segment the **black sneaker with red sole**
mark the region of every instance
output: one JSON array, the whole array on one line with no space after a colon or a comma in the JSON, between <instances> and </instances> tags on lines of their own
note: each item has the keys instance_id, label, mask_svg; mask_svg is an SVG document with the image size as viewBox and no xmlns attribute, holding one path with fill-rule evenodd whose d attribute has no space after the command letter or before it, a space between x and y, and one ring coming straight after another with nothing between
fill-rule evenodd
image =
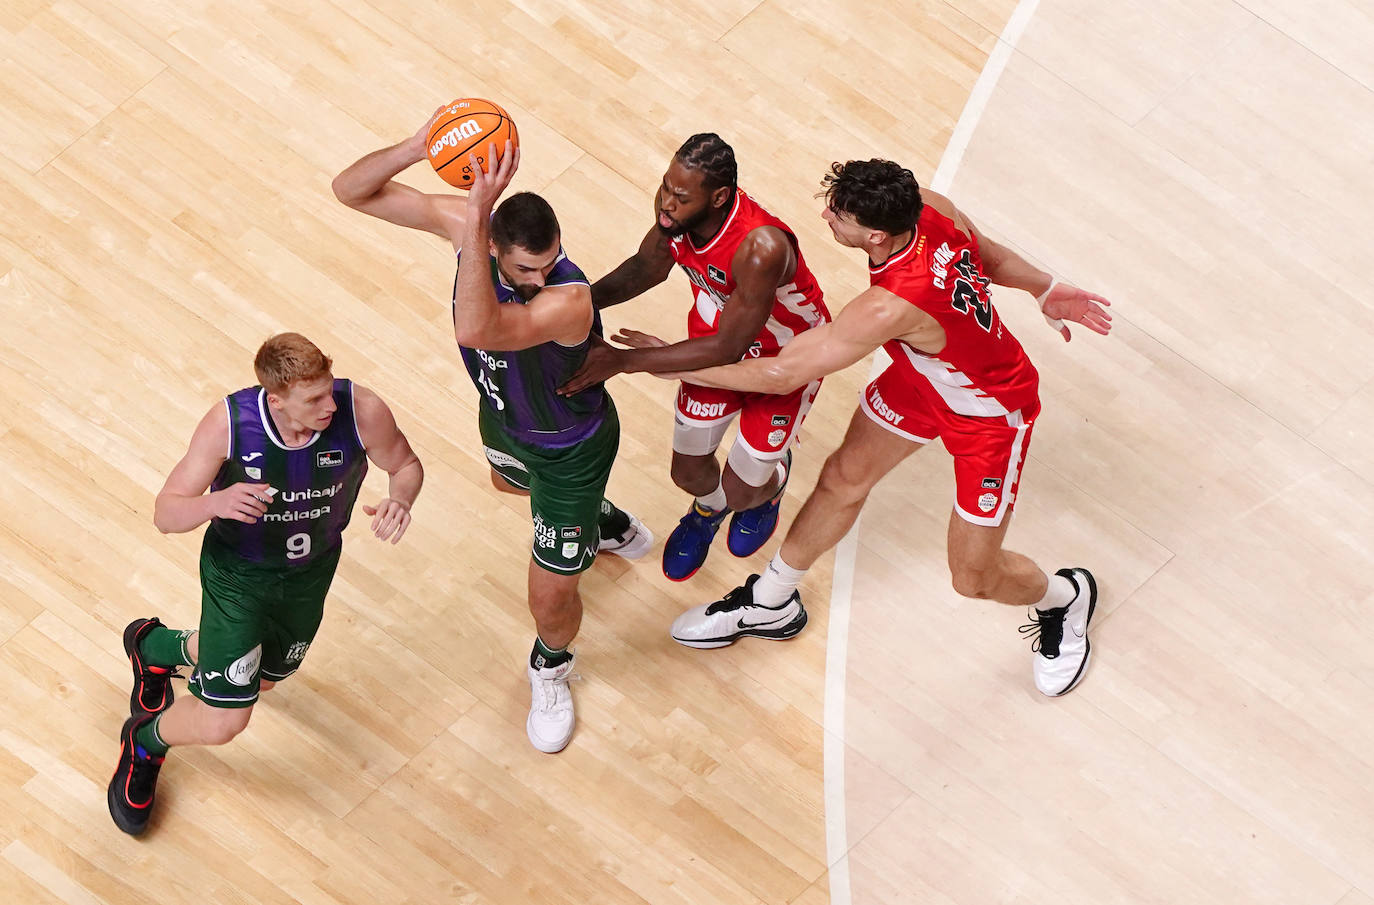
<instances>
[{"instance_id":1,"label":"black sneaker with red sole","mask_svg":"<svg viewBox=\"0 0 1374 905\"><path fill-rule=\"evenodd\" d=\"M151 720L152 716L131 716L123 725L120 735L121 745L120 757L107 791L107 799L110 813L116 825L124 832L131 835L140 835L145 831L153 808L158 774L165 758L148 754L135 740L136 731Z\"/></svg>"},{"instance_id":2,"label":"black sneaker with red sole","mask_svg":"<svg viewBox=\"0 0 1374 905\"><path fill-rule=\"evenodd\" d=\"M132 716L152 716L165 710L172 704L174 696L169 680L176 674L176 667L148 665L139 650L141 639L155 628L163 624L156 617L146 619L136 619L127 626L123 634L124 648L132 666L133 678L133 688L130 700L130 711Z\"/></svg>"}]
</instances>

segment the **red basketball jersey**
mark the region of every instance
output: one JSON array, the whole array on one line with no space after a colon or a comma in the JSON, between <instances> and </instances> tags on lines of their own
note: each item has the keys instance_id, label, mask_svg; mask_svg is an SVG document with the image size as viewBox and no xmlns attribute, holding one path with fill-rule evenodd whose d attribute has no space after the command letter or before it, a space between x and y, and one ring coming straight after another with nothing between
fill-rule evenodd
<instances>
[{"instance_id":1,"label":"red basketball jersey","mask_svg":"<svg viewBox=\"0 0 1374 905\"><path fill-rule=\"evenodd\" d=\"M912 242L879 266L869 265L871 285L887 289L936 319L946 333L946 346L936 355L920 352L898 339L883 344L898 366L908 369L915 386L933 391L956 414L984 417L999 416L1034 405L1038 399L1038 374L1017 339L1004 326L988 295L988 278L983 275L977 239L960 231L951 219L928 204L922 210Z\"/></svg>"},{"instance_id":2,"label":"red basketball jersey","mask_svg":"<svg viewBox=\"0 0 1374 905\"><path fill-rule=\"evenodd\" d=\"M821 290L804 261L795 235L785 223L764 209L742 190L737 189L729 212L720 230L699 250L687 235L671 239L669 246L673 258L693 283L695 303L688 315L688 335L692 338L716 334L719 315L736 287L732 269L732 260L740 244L752 230L765 226L775 226L787 235L796 253L796 271L791 282L777 288L769 318L746 354L751 357L772 357L797 334L830 321L830 315L823 301Z\"/></svg>"}]
</instances>

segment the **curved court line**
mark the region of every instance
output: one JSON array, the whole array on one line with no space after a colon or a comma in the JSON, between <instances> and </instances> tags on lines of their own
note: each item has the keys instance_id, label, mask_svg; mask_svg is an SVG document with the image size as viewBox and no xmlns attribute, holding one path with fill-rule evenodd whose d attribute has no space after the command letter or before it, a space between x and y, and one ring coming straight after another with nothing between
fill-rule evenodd
<instances>
[{"instance_id":1,"label":"curved court line","mask_svg":"<svg viewBox=\"0 0 1374 905\"><path fill-rule=\"evenodd\" d=\"M836 549L829 617L825 673L823 774L827 861L831 905L851 905L845 798L845 693L850 614L861 513ZM1020 0L998 39L966 103L928 188L942 195L947 192L983 112L1002 73L1037 8L1040 0ZM868 379L873 380L888 362L881 348L875 355Z\"/></svg>"}]
</instances>

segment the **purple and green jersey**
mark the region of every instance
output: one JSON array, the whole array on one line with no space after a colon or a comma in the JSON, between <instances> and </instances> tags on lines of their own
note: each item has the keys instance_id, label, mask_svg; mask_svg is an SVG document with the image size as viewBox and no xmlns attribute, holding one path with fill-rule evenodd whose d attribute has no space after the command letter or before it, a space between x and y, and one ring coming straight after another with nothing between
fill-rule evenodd
<instances>
[{"instance_id":1,"label":"purple and green jersey","mask_svg":"<svg viewBox=\"0 0 1374 905\"><path fill-rule=\"evenodd\" d=\"M479 391L482 406L508 436L519 442L539 448L554 449L570 447L592 436L605 420L608 404L604 386L599 384L567 398L556 392L580 367L587 356L590 338L570 347L552 341L518 351L494 351L459 346L468 372ZM587 277L561 250L545 284L549 287L567 285L588 285ZM499 304L525 304L500 274L495 257L490 257L492 280ZM598 313L592 329L598 334L602 331Z\"/></svg>"},{"instance_id":2,"label":"purple and green jersey","mask_svg":"<svg viewBox=\"0 0 1374 905\"><path fill-rule=\"evenodd\" d=\"M337 409L327 427L301 446L290 448L285 445L269 413L265 390L259 386L242 389L225 397L230 429L229 452L210 488L214 492L238 483L265 483L275 490L264 516L254 524L212 517L206 537L251 562L267 566L302 566L339 546L367 470L366 454L356 424L351 380L334 379L333 396Z\"/></svg>"}]
</instances>

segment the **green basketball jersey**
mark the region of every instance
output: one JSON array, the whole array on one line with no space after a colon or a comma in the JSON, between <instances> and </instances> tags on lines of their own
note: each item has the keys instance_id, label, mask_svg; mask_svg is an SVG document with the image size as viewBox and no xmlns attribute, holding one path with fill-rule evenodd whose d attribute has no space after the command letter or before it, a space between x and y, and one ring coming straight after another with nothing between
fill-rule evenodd
<instances>
[{"instance_id":1,"label":"green basketball jersey","mask_svg":"<svg viewBox=\"0 0 1374 905\"><path fill-rule=\"evenodd\" d=\"M481 406L511 437L523 443L542 448L568 448L594 435L605 419L609 400L603 384L594 385L572 396L560 396L557 391L584 363L591 342L589 338L569 347L550 341L522 350L496 351L459 346L468 373L481 394ZM545 286L588 285L587 277L561 250L546 280ZM494 257L489 256L492 281L499 304L526 304L503 278ZM599 313L592 331L601 334Z\"/></svg>"},{"instance_id":2,"label":"green basketball jersey","mask_svg":"<svg viewBox=\"0 0 1374 905\"><path fill-rule=\"evenodd\" d=\"M265 389L254 386L226 396L230 430L230 452L211 486L213 492L238 483L266 483L275 489L264 516L253 524L213 517L207 530L210 540L252 562L268 566L287 567L304 565L339 546L367 470L366 454L356 426L351 380L335 379L333 395L337 409L329 425L300 447L290 448L284 444L268 410Z\"/></svg>"}]
</instances>

